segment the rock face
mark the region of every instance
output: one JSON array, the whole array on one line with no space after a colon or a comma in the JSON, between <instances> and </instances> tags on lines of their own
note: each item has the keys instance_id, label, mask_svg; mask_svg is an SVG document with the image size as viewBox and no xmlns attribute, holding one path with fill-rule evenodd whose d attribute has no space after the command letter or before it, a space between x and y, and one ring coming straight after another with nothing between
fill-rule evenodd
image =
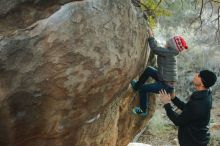
<instances>
[{"instance_id":1,"label":"rock face","mask_svg":"<svg viewBox=\"0 0 220 146\"><path fill-rule=\"evenodd\" d=\"M39 3L42 1L21 0L19 1L11 0L0 0L0 7L9 6L0 10L0 85L0 145L9 146L93 146L101 145L104 146L126 146L132 139L135 135L146 123L151 116L151 112L148 118L144 119L130 114L131 106L136 103L131 101L133 94L128 87L130 80L139 74L145 64L149 52L145 43L146 36L144 20L140 15L137 9L133 7L129 1L125 0L99 0L77 1L66 3L69 0L63 1L54 1L52 5ZM15 13L22 8L26 9L18 15ZM154 105L154 101L152 97L150 105ZM44 5L44 9L37 9ZM31 13L24 13L27 9ZM19 19L26 21L18 22ZM152 106L149 110L154 110ZM38 14L42 14L40 18Z\"/></svg>"}]
</instances>

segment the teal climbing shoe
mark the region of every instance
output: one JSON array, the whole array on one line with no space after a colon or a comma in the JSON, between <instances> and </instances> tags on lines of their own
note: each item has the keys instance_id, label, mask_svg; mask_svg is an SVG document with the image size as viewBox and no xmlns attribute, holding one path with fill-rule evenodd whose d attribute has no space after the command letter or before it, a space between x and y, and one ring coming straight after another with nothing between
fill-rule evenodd
<instances>
[{"instance_id":1,"label":"teal climbing shoe","mask_svg":"<svg viewBox=\"0 0 220 146\"><path fill-rule=\"evenodd\" d=\"M147 112L143 112L141 108L139 107L135 107L136 108L133 108L132 112L134 113L132 114L143 116L141 117L146 117L147 116Z\"/></svg>"}]
</instances>

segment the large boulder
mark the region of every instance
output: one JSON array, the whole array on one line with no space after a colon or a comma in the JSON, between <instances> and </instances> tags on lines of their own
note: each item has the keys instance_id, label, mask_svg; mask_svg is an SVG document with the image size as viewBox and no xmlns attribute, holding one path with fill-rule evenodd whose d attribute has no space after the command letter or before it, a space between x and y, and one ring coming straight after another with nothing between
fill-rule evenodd
<instances>
[{"instance_id":1,"label":"large boulder","mask_svg":"<svg viewBox=\"0 0 220 146\"><path fill-rule=\"evenodd\" d=\"M105 145L108 146L126 146L140 129L146 124L152 113L145 119L130 114L131 106L136 103L131 101L134 94L128 86L131 79L137 76L145 66L149 53L146 43L146 25L138 10L132 6L130 2L126 0L90 0L86 1L77 1L68 3L54 10L54 4L50 7L48 4L44 11L40 9L34 9L35 14L42 13L42 17L31 17L30 13L23 13L14 20L17 7L21 8L23 3L17 3L10 7L1 11L2 16L0 22L1 29L0 40L0 145L9 146L89 146ZM32 20L19 23L20 26L8 27L10 22L16 22L20 17ZM35 3L27 6L25 2L26 9L32 10ZM150 110L153 110L154 100L151 100L151 106ZM15 3L13 0L8 0L6 4ZM0 0L1 4L5 0Z\"/></svg>"}]
</instances>

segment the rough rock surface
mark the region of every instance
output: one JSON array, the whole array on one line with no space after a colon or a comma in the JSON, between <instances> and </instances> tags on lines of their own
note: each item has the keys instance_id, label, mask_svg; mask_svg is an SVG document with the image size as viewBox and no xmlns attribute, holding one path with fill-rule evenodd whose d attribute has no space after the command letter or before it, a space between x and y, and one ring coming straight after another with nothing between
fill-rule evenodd
<instances>
[{"instance_id":1,"label":"rough rock surface","mask_svg":"<svg viewBox=\"0 0 220 146\"><path fill-rule=\"evenodd\" d=\"M0 7L9 6L4 9L0 9L0 81L0 145L9 146L93 146L101 145L104 146L123 146L127 145L148 120L151 116L151 114L145 119L131 115L131 105L134 105L137 101L130 103L134 93L128 87L130 80L139 74L145 64L149 52L145 43L146 35L145 31L146 25L138 10L131 5L130 1L124 0L98 0L76 1L68 3L57 1L50 5L48 3L39 5L40 1L34 1L22 0L18 1L12 0L0 0ZM153 110L154 100L152 97L151 102L151 110ZM38 9L42 6L46 9Z\"/></svg>"}]
</instances>

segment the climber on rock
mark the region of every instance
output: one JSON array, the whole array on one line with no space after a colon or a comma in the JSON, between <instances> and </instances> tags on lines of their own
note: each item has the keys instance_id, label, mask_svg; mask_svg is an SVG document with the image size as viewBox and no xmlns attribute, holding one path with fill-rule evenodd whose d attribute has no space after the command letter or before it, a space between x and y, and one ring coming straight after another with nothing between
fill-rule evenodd
<instances>
[{"instance_id":1,"label":"climber on rock","mask_svg":"<svg viewBox=\"0 0 220 146\"><path fill-rule=\"evenodd\" d=\"M168 40L167 41L165 46L163 47L158 46L151 29L147 30L149 36L148 41L152 52L157 55L157 68L152 67L148 66L140 76L138 81L134 80L131 81L131 87L132 87L134 91L138 91L140 99L140 105L137 107L133 108L132 112L135 114L140 115L144 117L147 116L147 103L148 95L150 92L155 93L159 93L160 89L165 89L168 93L172 93L174 90L175 84L178 78L177 77L177 55L184 50L188 48L186 43L184 39L180 36L174 36ZM151 83L145 83L149 77L151 77L157 82Z\"/></svg>"}]
</instances>

